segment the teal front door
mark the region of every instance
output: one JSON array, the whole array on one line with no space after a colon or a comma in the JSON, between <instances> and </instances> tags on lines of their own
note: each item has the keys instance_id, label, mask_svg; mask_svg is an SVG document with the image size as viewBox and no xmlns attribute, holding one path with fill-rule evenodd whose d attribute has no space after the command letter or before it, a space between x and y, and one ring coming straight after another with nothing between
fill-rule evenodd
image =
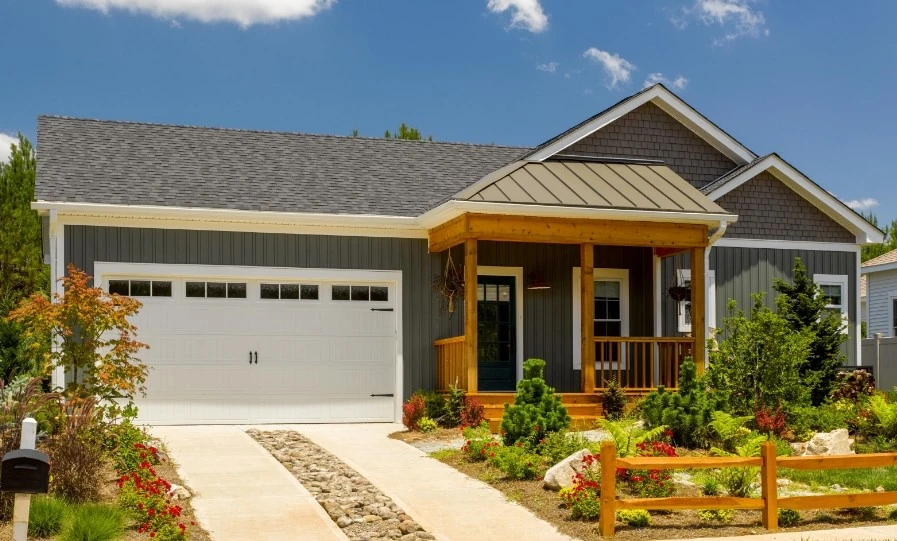
<instances>
[{"instance_id":1,"label":"teal front door","mask_svg":"<svg viewBox=\"0 0 897 541\"><path fill-rule=\"evenodd\" d=\"M478 323L478 387L480 391L514 391L516 384L517 335L516 322L516 278L507 276L479 276L477 289Z\"/></svg>"}]
</instances>

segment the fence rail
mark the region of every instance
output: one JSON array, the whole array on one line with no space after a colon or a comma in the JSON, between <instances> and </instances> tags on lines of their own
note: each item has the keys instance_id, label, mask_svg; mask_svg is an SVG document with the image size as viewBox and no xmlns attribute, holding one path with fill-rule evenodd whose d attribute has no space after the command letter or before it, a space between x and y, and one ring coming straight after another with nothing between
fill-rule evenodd
<instances>
[{"instance_id":1,"label":"fence rail","mask_svg":"<svg viewBox=\"0 0 897 541\"><path fill-rule=\"evenodd\" d=\"M846 508L889 505L897 503L897 492L889 492L791 497L778 499L776 478L778 467L805 470L858 469L897 465L897 453L882 453L862 455L834 456L776 457L775 443L763 442L760 457L637 457L617 458L614 443L607 441L602 444L600 457L601 481L599 532L602 537L612 537L615 531L616 509L672 510L701 509L760 509L763 527L771 531L778 531L778 509L808 510L813 509ZM732 467L760 467L761 498L714 497L683 497L616 499L616 469L714 469Z\"/></svg>"},{"instance_id":2,"label":"fence rail","mask_svg":"<svg viewBox=\"0 0 897 541\"><path fill-rule=\"evenodd\" d=\"M623 387L629 390L653 390L660 385L670 388L676 388L678 384L680 366L686 357L692 356L695 339L686 337L595 337L596 357L596 385L598 389L605 388L611 380L615 380Z\"/></svg>"}]
</instances>

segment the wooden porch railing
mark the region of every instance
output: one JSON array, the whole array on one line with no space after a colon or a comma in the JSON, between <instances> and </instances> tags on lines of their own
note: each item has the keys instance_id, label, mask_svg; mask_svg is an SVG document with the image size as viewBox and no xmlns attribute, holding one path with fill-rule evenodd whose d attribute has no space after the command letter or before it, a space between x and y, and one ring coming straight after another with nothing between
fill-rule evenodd
<instances>
[{"instance_id":1,"label":"wooden porch railing","mask_svg":"<svg viewBox=\"0 0 897 541\"><path fill-rule=\"evenodd\" d=\"M650 391L661 385L671 389L678 386L679 368L684 359L692 354L695 342L693 338L659 337L595 337L596 349L596 388L603 389L614 378L622 387L634 391Z\"/></svg>"},{"instance_id":2,"label":"wooden porch railing","mask_svg":"<svg viewBox=\"0 0 897 541\"><path fill-rule=\"evenodd\" d=\"M442 339L434 341L436 352L436 391L447 391L451 385L456 385L467 390L467 372L464 360L464 344L465 336L460 336Z\"/></svg>"}]
</instances>

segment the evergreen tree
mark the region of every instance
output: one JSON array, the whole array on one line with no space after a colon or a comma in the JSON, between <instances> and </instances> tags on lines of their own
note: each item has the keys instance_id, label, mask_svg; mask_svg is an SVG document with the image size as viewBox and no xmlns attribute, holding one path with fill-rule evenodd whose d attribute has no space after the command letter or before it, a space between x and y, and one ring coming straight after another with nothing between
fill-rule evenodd
<instances>
[{"instance_id":1,"label":"evergreen tree","mask_svg":"<svg viewBox=\"0 0 897 541\"><path fill-rule=\"evenodd\" d=\"M407 125L403 122L395 133L391 133L388 129L384 134L384 138L389 139L416 140L417 141L423 140L421 133L418 129ZM428 136L426 140L433 141L432 136Z\"/></svg>"},{"instance_id":2,"label":"evergreen tree","mask_svg":"<svg viewBox=\"0 0 897 541\"><path fill-rule=\"evenodd\" d=\"M800 332L808 330L813 336L807 361L801 368L801 376L805 384L809 389L813 405L818 405L825 401L830 393L839 368L844 364L845 359L840 346L848 337L843 331L842 314L826 309L828 301L820 286L812 281L801 258L795 258L793 273L793 285L777 278L774 282L774 289L783 297L777 300L778 311L787 321L793 330Z\"/></svg>"},{"instance_id":3,"label":"evergreen tree","mask_svg":"<svg viewBox=\"0 0 897 541\"><path fill-rule=\"evenodd\" d=\"M12 145L8 163L0 163L0 246L0 378L7 382L12 374L29 372L31 367L22 344L22 330L19 324L6 321L6 315L23 299L36 292L49 290L49 272L43 261L40 218L30 205L34 198L36 163L34 149L25 136L19 135L19 143Z\"/></svg>"},{"instance_id":4,"label":"evergreen tree","mask_svg":"<svg viewBox=\"0 0 897 541\"><path fill-rule=\"evenodd\" d=\"M887 226L883 227L879 224L879 220L872 212L867 213L859 213L869 222L885 232L885 238L883 243L863 246L861 249L861 260L864 262L884 254L893 250L897 249L897 219L892 220Z\"/></svg>"}]
</instances>

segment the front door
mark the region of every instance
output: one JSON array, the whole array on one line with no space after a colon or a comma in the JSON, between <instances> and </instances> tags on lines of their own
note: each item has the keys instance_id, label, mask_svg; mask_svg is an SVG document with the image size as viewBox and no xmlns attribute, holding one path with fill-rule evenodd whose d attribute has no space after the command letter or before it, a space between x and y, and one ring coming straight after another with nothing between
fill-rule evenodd
<instances>
[{"instance_id":1,"label":"front door","mask_svg":"<svg viewBox=\"0 0 897 541\"><path fill-rule=\"evenodd\" d=\"M514 391L516 382L516 360L517 356L516 345L516 278L509 276L478 276L477 300L478 310L478 388L482 391Z\"/></svg>"}]
</instances>

